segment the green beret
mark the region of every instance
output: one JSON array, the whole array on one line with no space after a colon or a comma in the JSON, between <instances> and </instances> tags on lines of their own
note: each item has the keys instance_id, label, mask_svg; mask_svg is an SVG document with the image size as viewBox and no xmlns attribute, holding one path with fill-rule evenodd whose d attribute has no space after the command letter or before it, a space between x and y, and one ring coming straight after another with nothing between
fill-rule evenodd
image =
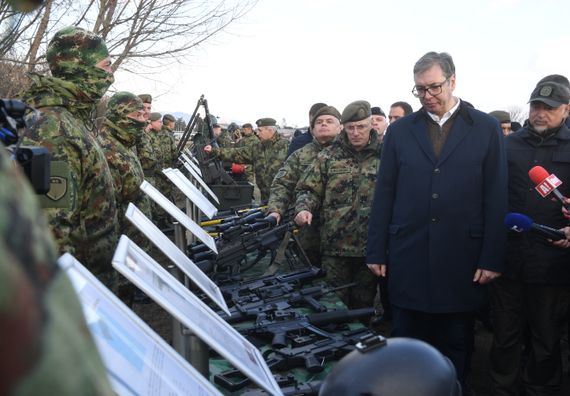
<instances>
[{"instance_id":1,"label":"green beret","mask_svg":"<svg viewBox=\"0 0 570 396\"><path fill-rule=\"evenodd\" d=\"M125 119L127 115L134 112L143 110L143 104L140 98L129 92L122 91L114 94L108 101L106 113L106 118L115 123Z\"/></svg>"},{"instance_id":2,"label":"green beret","mask_svg":"<svg viewBox=\"0 0 570 396\"><path fill-rule=\"evenodd\" d=\"M149 94L139 94L138 96L142 101L144 103L152 103L152 96Z\"/></svg>"},{"instance_id":3,"label":"green beret","mask_svg":"<svg viewBox=\"0 0 570 396\"><path fill-rule=\"evenodd\" d=\"M276 126L276 120L271 118L261 118L256 121L256 125L259 127L274 126Z\"/></svg>"},{"instance_id":4,"label":"green beret","mask_svg":"<svg viewBox=\"0 0 570 396\"><path fill-rule=\"evenodd\" d=\"M534 102L541 102L551 107L555 108L570 103L570 91L567 86L551 81L547 81L537 85L533 91L529 100L529 103Z\"/></svg>"},{"instance_id":5,"label":"green beret","mask_svg":"<svg viewBox=\"0 0 570 396\"><path fill-rule=\"evenodd\" d=\"M333 116L339 120L340 122L341 116L341 115L337 109L335 107L331 106L325 106L320 108L315 112L311 125L311 127L313 127L315 120L319 117L324 115L328 115Z\"/></svg>"},{"instance_id":6,"label":"green beret","mask_svg":"<svg viewBox=\"0 0 570 396\"><path fill-rule=\"evenodd\" d=\"M385 117L387 117L381 108L376 106L371 108L371 114L374 115L379 115Z\"/></svg>"},{"instance_id":7,"label":"green beret","mask_svg":"<svg viewBox=\"0 0 570 396\"><path fill-rule=\"evenodd\" d=\"M246 123L242 125L242 128L249 128L253 129L253 128L252 124L248 123Z\"/></svg>"},{"instance_id":8,"label":"green beret","mask_svg":"<svg viewBox=\"0 0 570 396\"><path fill-rule=\"evenodd\" d=\"M75 77L83 70L93 68L98 62L110 56L106 45L102 38L93 33L78 27L70 26L62 29L57 32L48 45L46 53L46 58L53 76L58 77Z\"/></svg>"},{"instance_id":9,"label":"green beret","mask_svg":"<svg viewBox=\"0 0 570 396\"><path fill-rule=\"evenodd\" d=\"M173 115L169 114L165 114L162 119L164 123L165 122L167 121L170 122L176 122L175 117Z\"/></svg>"},{"instance_id":10,"label":"green beret","mask_svg":"<svg viewBox=\"0 0 570 396\"><path fill-rule=\"evenodd\" d=\"M497 110L489 113L489 115L493 117L499 121L500 123L504 123L511 122L510 115L508 112L499 110Z\"/></svg>"},{"instance_id":11,"label":"green beret","mask_svg":"<svg viewBox=\"0 0 570 396\"><path fill-rule=\"evenodd\" d=\"M162 117L160 113L156 112L151 112L149 118L150 121L154 121L161 120Z\"/></svg>"},{"instance_id":12,"label":"green beret","mask_svg":"<svg viewBox=\"0 0 570 396\"><path fill-rule=\"evenodd\" d=\"M371 116L371 108L369 102L362 100L358 100L360 101L355 101L346 106L341 116L341 121L343 124L349 122L354 122L362 120L367 118Z\"/></svg>"}]
</instances>

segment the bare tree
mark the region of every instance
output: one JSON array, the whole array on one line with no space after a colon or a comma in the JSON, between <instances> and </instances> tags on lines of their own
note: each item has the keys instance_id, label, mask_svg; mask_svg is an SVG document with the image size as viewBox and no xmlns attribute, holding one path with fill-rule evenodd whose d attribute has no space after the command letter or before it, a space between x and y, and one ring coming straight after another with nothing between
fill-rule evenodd
<instances>
[{"instance_id":1,"label":"bare tree","mask_svg":"<svg viewBox=\"0 0 570 396\"><path fill-rule=\"evenodd\" d=\"M513 107L509 107L508 111L511 117L511 121L515 121L520 123L522 125L527 118L528 120L528 110L526 110L520 107L516 106L511 106Z\"/></svg>"}]
</instances>

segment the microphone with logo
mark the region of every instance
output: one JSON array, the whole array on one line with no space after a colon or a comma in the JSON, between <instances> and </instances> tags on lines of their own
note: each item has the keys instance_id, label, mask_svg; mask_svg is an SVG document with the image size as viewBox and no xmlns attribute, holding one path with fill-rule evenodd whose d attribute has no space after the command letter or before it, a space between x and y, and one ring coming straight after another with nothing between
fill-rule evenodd
<instances>
[{"instance_id":1,"label":"microphone with logo","mask_svg":"<svg viewBox=\"0 0 570 396\"><path fill-rule=\"evenodd\" d=\"M535 185L536 190L543 198L548 196L549 194L553 193L555 198L559 201L566 210L570 211L570 205L566 204L564 195L557 189L562 183L554 174L549 174L543 167L539 166L535 166L529 170L528 174L530 178Z\"/></svg>"},{"instance_id":2,"label":"microphone with logo","mask_svg":"<svg viewBox=\"0 0 570 396\"><path fill-rule=\"evenodd\" d=\"M505 216L504 223L509 229L519 233L529 231L548 239L555 241L566 239L564 232L544 225L534 223L530 217L520 213L511 212Z\"/></svg>"}]
</instances>

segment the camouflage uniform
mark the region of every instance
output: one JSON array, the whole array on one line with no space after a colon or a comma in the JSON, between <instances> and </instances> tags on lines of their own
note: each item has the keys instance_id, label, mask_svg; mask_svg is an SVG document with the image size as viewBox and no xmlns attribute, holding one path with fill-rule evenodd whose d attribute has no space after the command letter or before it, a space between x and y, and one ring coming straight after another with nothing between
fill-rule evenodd
<instances>
[{"instance_id":1,"label":"camouflage uniform","mask_svg":"<svg viewBox=\"0 0 570 396\"><path fill-rule=\"evenodd\" d=\"M331 285L341 285L348 282L359 282L358 286L343 290L338 294L349 307L353 308L365 306L372 306L376 290L376 278L365 265L365 251L369 218L380 155L380 142L375 131L371 132L369 144L360 151L354 150L348 140L347 134L344 129L329 148L322 150L304 174L297 186L298 194L296 204L296 213L306 209L314 214L320 213L321 225L321 244L322 264L327 273L326 278Z\"/></svg>"},{"instance_id":2,"label":"camouflage uniform","mask_svg":"<svg viewBox=\"0 0 570 396\"><path fill-rule=\"evenodd\" d=\"M252 145L258 142L259 140L254 134L250 134L252 135L243 136L240 140L235 143L234 147L238 148L247 146ZM253 165L249 165L245 164L245 176L248 182L254 184L255 182L254 169Z\"/></svg>"},{"instance_id":3,"label":"camouflage uniform","mask_svg":"<svg viewBox=\"0 0 570 396\"><path fill-rule=\"evenodd\" d=\"M271 139L264 141L259 141L251 145L239 148L212 148L212 154L219 157L224 161L231 161L237 163L253 164L255 173L255 179L261 193L261 200L266 202L269 198L271 184L275 175L283 164L286 157L288 145L288 141L282 138L276 131L274 135Z\"/></svg>"},{"instance_id":4,"label":"camouflage uniform","mask_svg":"<svg viewBox=\"0 0 570 396\"><path fill-rule=\"evenodd\" d=\"M216 140L220 148L229 148L234 147L234 142L230 135L231 134L227 131L223 131L220 135Z\"/></svg>"},{"instance_id":5,"label":"camouflage uniform","mask_svg":"<svg viewBox=\"0 0 570 396\"><path fill-rule=\"evenodd\" d=\"M295 189L303 174L316 157L318 153L331 144L321 145L317 140L313 139L313 141L295 152L287 158L283 166L276 175L271 186L271 192L268 204L267 213L276 212L283 217L287 215L290 208L295 205ZM319 213L314 213L312 224L301 228L299 235L299 239L302 246L313 265L320 266L320 246L319 223Z\"/></svg>"},{"instance_id":6,"label":"camouflage uniform","mask_svg":"<svg viewBox=\"0 0 570 396\"><path fill-rule=\"evenodd\" d=\"M154 143L154 137L155 133L145 131L143 126L141 130L140 140L136 143L136 152L143 170L145 179L154 186L156 187L155 172L159 165L157 150Z\"/></svg>"},{"instance_id":7,"label":"camouflage uniform","mask_svg":"<svg viewBox=\"0 0 570 396\"><path fill-rule=\"evenodd\" d=\"M98 138L110 168L114 183L120 233L128 235L140 246L144 248L148 243L147 239L142 237L137 228L130 223L125 217L125 212L130 201L136 205L147 217L151 218L149 198L138 188L145 178L140 162L133 149L142 132L145 122L128 118L127 114L144 109L142 102L136 95L126 92L118 92L109 100L103 127L99 132Z\"/></svg>"},{"instance_id":8,"label":"camouflage uniform","mask_svg":"<svg viewBox=\"0 0 570 396\"><path fill-rule=\"evenodd\" d=\"M46 56L54 77L32 76L32 85L24 95L26 102L40 111L39 118L32 127L24 140L25 144L45 146L51 154L51 172L50 191L40 199L57 242L60 253L70 252L108 285L109 275L112 271L111 260L118 237L116 208L112 178L104 155L93 134L86 125L91 125L90 116L96 104L113 80L112 74L93 66L108 55L105 45L97 36L78 28L71 27L60 30L49 44Z\"/></svg>"},{"instance_id":9,"label":"camouflage uniform","mask_svg":"<svg viewBox=\"0 0 570 396\"><path fill-rule=\"evenodd\" d=\"M57 267L55 247L36 198L24 177L8 159L6 153L0 147L0 252L0 348L1 354L0 361L0 394L25 395L47 394L52 395L113 395L112 390L108 381L106 371L86 324L78 299L66 275Z\"/></svg>"}]
</instances>

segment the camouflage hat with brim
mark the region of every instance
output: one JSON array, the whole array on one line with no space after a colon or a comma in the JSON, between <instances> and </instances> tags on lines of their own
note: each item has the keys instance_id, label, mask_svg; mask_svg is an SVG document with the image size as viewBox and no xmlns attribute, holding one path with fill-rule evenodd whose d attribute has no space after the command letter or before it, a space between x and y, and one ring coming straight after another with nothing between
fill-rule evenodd
<instances>
[{"instance_id":1,"label":"camouflage hat with brim","mask_svg":"<svg viewBox=\"0 0 570 396\"><path fill-rule=\"evenodd\" d=\"M489 115L493 117L499 121L500 123L504 123L511 122L511 118L509 113L505 111L497 110L489 113Z\"/></svg>"},{"instance_id":2,"label":"camouflage hat with brim","mask_svg":"<svg viewBox=\"0 0 570 396\"><path fill-rule=\"evenodd\" d=\"M174 122L176 121L174 116L170 114L165 114L162 119L164 123L165 122Z\"/></svg>"},{"instance_id":3,"label":"camouflage hat with brim","mask_svg":"<svg viewBox=\"0 0 570 396\"><path fill-rule=\"evenodd\" d=\"M257 127L263 127L272 126L276 126L276 120L272 118L260 118L262 119L258 119L256 122Z\"/></svg>"},{"instance_id":4,"label":"camouflage hat with brim","mask_svg":"<svg viewBox=\"0 0 570 396\"><path fill-rule=\"evenodd\" d=\"M341 117L340 113L335 107L331 106L324 106L315 112L311 126L313 128L314 124L318 117L326 115L332 116L336 118L340 121Z\"/></svg>"},{"instance_id":5,"label":"camouflage hat with brim","mask_svg":"<svg viewBox=\"0 0 570 396\"><path fill-rule=\"evenodd\" d=\"M107 104L106 118L115 123L125 119L128 114L135 112L142 111L144 108L143 103L139 97L129 92L122 91L114 94L109 100Z\"/></svg>"},{"instance_id":6,"label":"camouflage hat with brim","mask_svg":"<svg viewBox=\"0 0 570 396\"><path fill-rule=\"evenodd\" d=\"M369 102L362 100L358 100L360 101L355 101L346 106L342 113L341 118L341 123L354 122L359 121L367 118L371 116L371 108Z\"/></svg>"},{"instance_id":7,"label":"camouflage hat with brim","mask_svg":"<svg viewBox=\"0 0 570 396\"><path fill-rule=\"evenodd\" d=\"M565 86L561 84L551 81L547 81L537 85L530 96L529 103L537 102L541 102L551 107L558 107L562 105L569 104L570 100L570 90Z\"/></svg>"},{"instance_id":8,"label":"camouflage hat with brim","mask_svg":"<svg viewBox=\"0 0 570 396\"><path fill-rule=\"evenodd\" d=\"M139 94L138 96L142 101L144 103L152 103L152 96L149 94Z\"/></svg>"},{"instance_id":9,"label":"camouflage hat with brim","mask_svg":"<svg viewBox=\"0 0 570 396\"><path fill-rule=\"evenodd\" d=\"M98 62L110 56L105 42L100 37L93 33L78 27L71 26L62 29L58 31L49 43L46 54L46 58L53 76L58 77L65 77L74 76L79 71L86 68L93 68Z\"/></svg>"},{"instance_id":10,"label":"camouflage hat with brim","mask_svg":"<svg viewBox=\"0 0 570 396\"><path fill-rule=\"evenodd\" d=\"M160 113L156 112L152 112L149 117L149 120L152 121L156 121L161 120L162 116Z\"/></svg>"}]
</instances>

